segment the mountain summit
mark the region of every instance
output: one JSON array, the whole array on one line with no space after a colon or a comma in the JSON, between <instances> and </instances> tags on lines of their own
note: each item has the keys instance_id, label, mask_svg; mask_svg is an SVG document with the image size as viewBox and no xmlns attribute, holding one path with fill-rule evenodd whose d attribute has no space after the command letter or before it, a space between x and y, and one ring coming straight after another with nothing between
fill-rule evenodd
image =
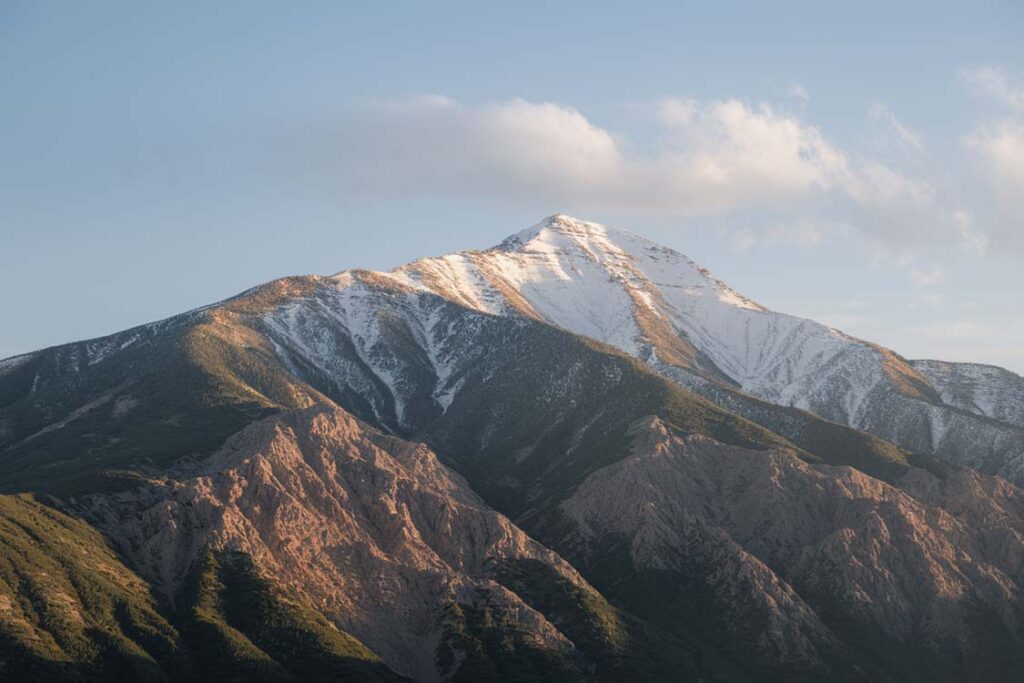
<instances>
[{"instance_id":1,"label":"mountain summit","mask_svg":"<svg viewBox=\"0 0 1024 683\"><path fill-rule=\"evenodd\" d=\"M1024 477L1024 420L1020 419L1022 378L1007 372L999 376L957 371L959 393L981 393L1001 397L990 402L946 402L935 362L905 360L898 353L813 321L769 310L734 290L682 254L625 231L557 214L489 249L419 260L382 275L489 314L526 316L611 345L646 362L662 374L714 400L733 404L724 392L735 389L772 403L808 410L827 419L876 434L914 452L929 453L1018 480ZM977 381L999 386L988 389L976 385Z\"/></svg>"}]
</instances>

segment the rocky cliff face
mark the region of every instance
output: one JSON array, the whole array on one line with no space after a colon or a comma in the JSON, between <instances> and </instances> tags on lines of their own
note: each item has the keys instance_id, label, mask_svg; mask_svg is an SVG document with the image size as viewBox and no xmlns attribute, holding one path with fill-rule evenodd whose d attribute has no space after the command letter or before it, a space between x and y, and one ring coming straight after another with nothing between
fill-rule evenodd
<instances>
[{"instance_id":1,"label":"rocky cliff face","mask_svg":"<svg viewBox=\"0 0 1024 683\"><path fill-rule=\"evenodd\" d=\"M452 636L443 626L445 612L457 604L463 609L489 609L509 620L527 646L569 659L576 654L573 644L546 618L488 576L489 566L511 560L541 562L568 584L584 587L585 581L558 556L533 541L477 497L425 447L380 435L335 407L319 406L266 419L243 430L194 471L181 470L130 492L86 498L81 505L142 573L170 598L178 597L198 557L209 549L239 551L247 555L274 581L296 591L345 631L354 635L398 672L426 681L439 679L438 654Z\"/></svg>"}]
</instances>

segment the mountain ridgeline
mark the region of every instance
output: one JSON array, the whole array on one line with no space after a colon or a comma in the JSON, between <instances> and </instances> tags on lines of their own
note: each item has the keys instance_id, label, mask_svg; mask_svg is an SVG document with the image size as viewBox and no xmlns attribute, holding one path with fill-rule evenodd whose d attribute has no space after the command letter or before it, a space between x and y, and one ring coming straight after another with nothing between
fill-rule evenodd
<instances>
[{"instance_id":1,"label":"mountain ridgeline","mask_svg":"<svg viewBox=\"0 0 1024 683\"><path fill-rule=\"evenodd\" d=\"M1020 680L1024 674L1024 384L1022 377L990 366L912 360L816 323L765 309L680 254L627 233L558 214L488 250L419 260L389 272L355 271L276 280L226 301L150 325L0 361L0 679L22 680L741 681L785 680L916 681Z\"/></svg>"}]
</instances>

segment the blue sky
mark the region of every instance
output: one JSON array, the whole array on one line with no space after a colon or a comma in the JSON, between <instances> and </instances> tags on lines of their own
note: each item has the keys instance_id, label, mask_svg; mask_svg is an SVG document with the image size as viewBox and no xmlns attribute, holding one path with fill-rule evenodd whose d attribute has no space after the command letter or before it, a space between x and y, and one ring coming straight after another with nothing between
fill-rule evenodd
<instances>
[{"instance_id":1,"label":"blue sky","mask_svg":"<svg viewBox=\"0 0 1024 683\"><path fill-rule=\"evenodd\" d=\"M908 355L996 363L1024 373L1024 12L1019 3L844 3L719 3L681 8L679 3L518 3L503 10L474 3L262 3L8 2L0 13L0 356L99 335L202 305L281 275L393 266L422 255L488 246L556 211L611 223L676 247L752 298L778 310L810 316Z\"/></svg>"}]
</instances>

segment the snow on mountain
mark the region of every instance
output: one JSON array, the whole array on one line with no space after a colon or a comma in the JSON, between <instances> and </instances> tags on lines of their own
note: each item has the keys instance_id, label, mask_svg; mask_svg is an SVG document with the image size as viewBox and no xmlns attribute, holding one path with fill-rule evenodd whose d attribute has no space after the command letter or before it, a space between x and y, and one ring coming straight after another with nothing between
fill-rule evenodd
<instances>
[{"instance_id":1,"label":"snow on mountain","mask_svg":"<svg viewBox=\"0 0 1024 683\"><path fill-rule=\"evenodd\" d=\"M911 450L936 454L1013 477L1021 476L1019 463L1005 470L1006 464L1024 457L1024 435L1012 407L1007 414L990 408L985 388L974 389L973 402L957 398L927 371L932 366L912 364L888 349L855 338L817 322L769 310L732 289L683 254L630 233L558 214L510 237L494 248L421 259L386 273L374 274L404 287L431 292L463 306L490 314L530 317L603 342L639 358L697 392L708 381L728 385L773 403L800 408L878 435ZM349 273L334 276L339 287L344 288ZM978 415L1006 421L978 420Z\"/></svg>"},{"instance_id":2,"label":"snow on mountain","mask_svg":"<svg viewBox=\"0 0 1024 683\"><path fill-rule=\"evenodd\" d=\"M12 371L19 366L31 360L33 354L28 353L3 359L0 359L0 376Z\"/></svg>"},{"instance_id":3,"label":"snow on mountain","mask_svg":"<svg viewBox=\"0 0 1024 683\"><path fill-rule=\"evenodd\" d=\"M293 357L314 368L337 387L351 387L362 396L369 396L374 418L381 424L393 423L386 411L393 412L396 426L408 424L406 405L419 397L406 379L408 360L391 353L389 335L409 334L423 362L434 374L434 399L444 407L451 398L447 382L452 370L447 362L452 356L445 347L449 332L438 315L416 297L398 297L387 288L382 290L365 281L364 274L347 272L335 277L333 287L319 291L315 298L293 300L263 316L271 337L275 339L286 362L294 362ZM389 315L380 315L386 309Z\"/></svg>"},{"instance_id":4,"label":"snow on mountain","mask_svg":"<svg viewBox=\"0 0 1024 683\"><path fill-rule=\"evenodd\" d=\"M629 233L558 215L511 237L494 249L418 260L391 273L404 284L428 289L469 307L498 314L513 310L617 347L627 353L651 359L667 354L657 335L667 326L671 335L706 356L694 366L723 376L749 392L791 404L799 400L793 388L857 341L822 324L770 311L735 291L682 254Z\"/></svg>"},{"instance_id":5,"label":"snow on mountain","mask_svg":"<svg viewBox=\"0 0 1024 683\"><path fill-rule=\"evenodd\" d=\"M613 242L595 233L590 240L574 242L572 235L542 228L531 238L530 231L521 232L487 254L466 252L434 259L422 259L394 272L396 279L410 286L433 291L468 307L495 314L516 310L568 330L606 342L631 353L637 353L642 334L634 321L631 289L620 281L639 278L631 272L628 254Z\"/></svg>"},{"instance_id":6,"label":"snow on mountain","mask_svg":"<svg viewBox=\"0 0 1024 683\"><path fill-rule=\"evenodd\" d=\"M336 391L351 392L367 403L365 417L400 432L447 408L457 394L464 372L479 354L478 341L459 326L479 325L481 318L456 315L451 306L514 320L534 319L611 345L641 360L666 377L747 418L764 422L766 412L736 392L776 404L801 409L879 436L913 452L933 454L1017 481L1024 480L1024 392L1021 378L999 368L928 361L909 362L892 351L813 321L769 310L726 285L683 254L630 233L557 214L489 249L421 259L389 272L347 271L331 277L300 278L274 295L272 283L224 303L271 297L261 319L274 350L293 374L328 382ZM67 356L63 371L75 373L146 345L153 336L203 315L203 310L55 351ZM35 354L0 361L0 374L32 370Z\"/></svg>"},{"instance_id":7,"label":"snow on mountain","mask_svg":"<svg viewBox=\"0 0 1024 683\"><path fill-rule=\"evenodd\" d=\"M931 360L916 360L911 363L930 380L939 392L945 403L974 413L1019 426L1024 428L1024 378L1000 367L970 363L954 363Z\"/></svg>"}]
</instances>

